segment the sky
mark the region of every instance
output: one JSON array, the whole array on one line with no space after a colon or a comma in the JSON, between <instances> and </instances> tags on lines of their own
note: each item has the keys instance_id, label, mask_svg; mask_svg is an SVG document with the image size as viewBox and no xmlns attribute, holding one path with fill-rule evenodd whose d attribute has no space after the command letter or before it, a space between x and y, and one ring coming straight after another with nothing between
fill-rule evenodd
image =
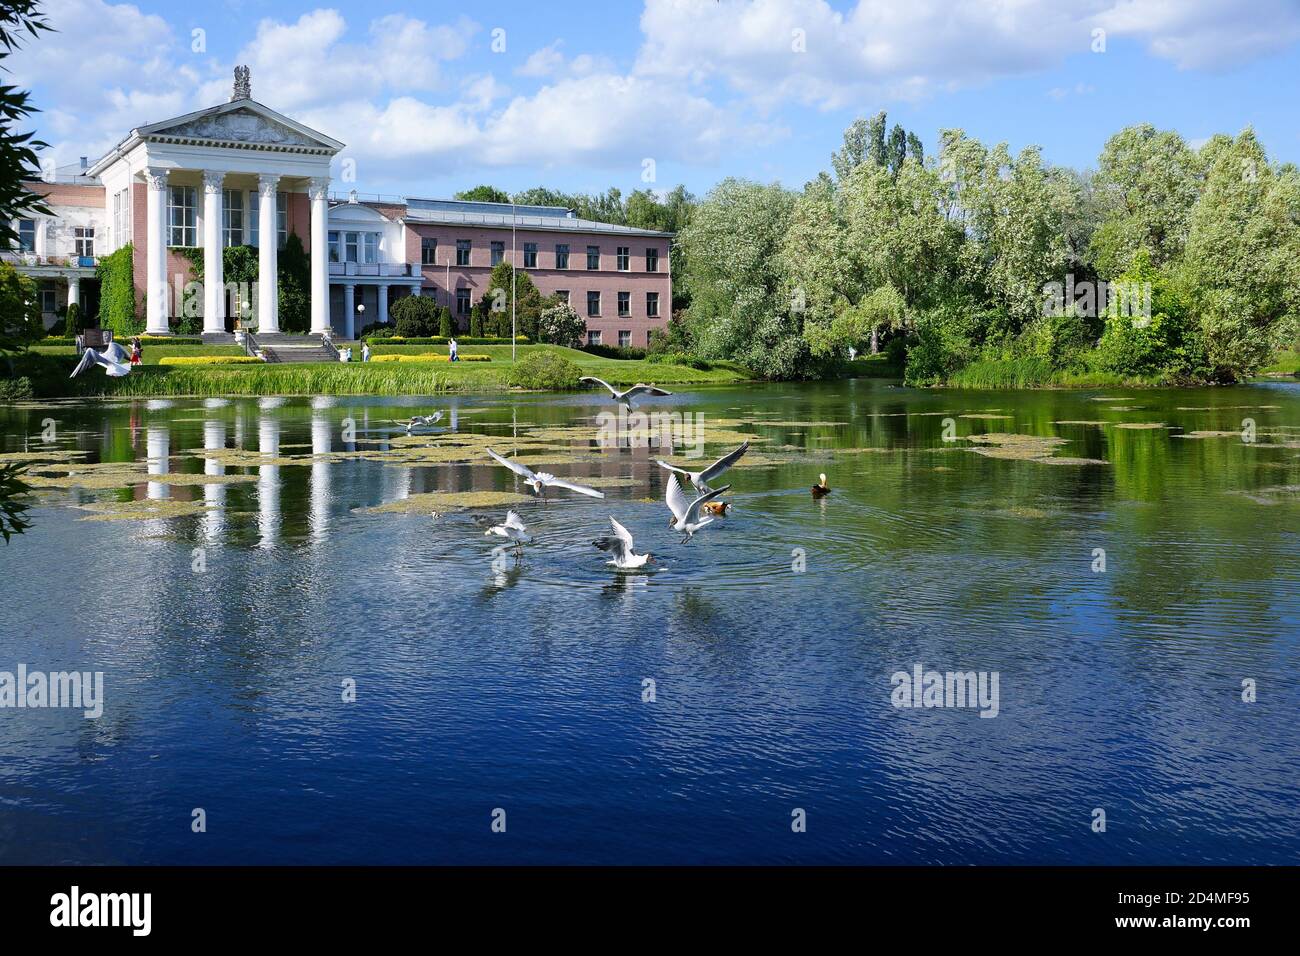
<instances>
[{"instance_id":1,"label":"sky","mask_svg":"<svg viewBox=\"0 0 1300 956\"><path fill-rule=\"evenodd\" d=\"M336 162L336 185L369 194L442 197L483 182L512 191L540 184L567 191L668 189L681 182L698 195L729 175L798 187L824 169L852 119L885 110L933 151L941 129L957 127L987 143L1041 146L1048 162L1090 169L1109 135L1134 122L1175 129L1195 145L1215 133L1254 128L1274 160L1300 162L1300 0L664 0L584 2L495 0L489 4L376 0L328 4L279 0L155 0L128 5L101 0L46 0L44 8L55 31L29 43L4 63L41 109L35 125L61 164L102 155L133 128L229 100L234 65L250 66L253 99L348 144Z\"/></svg>"}]
</instances>

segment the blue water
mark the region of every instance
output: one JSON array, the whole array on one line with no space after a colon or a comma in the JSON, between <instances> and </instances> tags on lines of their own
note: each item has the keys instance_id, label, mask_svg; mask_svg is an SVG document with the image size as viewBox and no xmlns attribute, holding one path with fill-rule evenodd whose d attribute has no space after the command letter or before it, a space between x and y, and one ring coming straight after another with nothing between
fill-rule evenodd
<instances>
[{"instance_id":1,"label":"blue water","mask_svg":"<svg viewBox=\"0 0 1300 956\"><path fill-rule=\"evenodd\" d=\"M331 431L331 451L365 449L390 416L455 406L458 430L513 438L536 426L582 425L604 407L591 396L71 404L0 411L4 452L37 449L42 418L60 421L58 448L88 450L90 460L143 461L164 436L167 472L203 472L205 436L219 422L223 448L267 449L303 463L226 469L258 480L226 486L205 515L98 521L80 505L161 494L139 479L119 490L44 490L30 531L0 550L8 606L0 627L0 668L103 670L106 702L98 721L69 710L0 710L0 863L1296 863L1300 854L1300 640L1300 446L1300 392L1293 387L1118 393L1120 412L1092 400L1110 393L919 393L861 382L819 387L719 389L675 396L664 407L724 418L828 423L737 427L765 437L774 464L732 470L734 512L684 546L667 527L657 449L629 449L552 468L572 478L625 476L601 502L564 493L516 506L538 538L521 561L497 560L471 511L368 513L362 509L433 490L525 490L487 460L428 466L383 459L311 461L314 440ZM999 711L893 708L890 675L920 662L926 669L998 671ZM1109 464L1055 466L986 457L943 444L939 412L1010 415L1009 419L957 419L959 435L990 430L1070 438L1057 454L1103 459ZM617 574L590 544L615 514L658 559L652 574ZM1244 415L1275 431L1259 448L1231 439L1177 439L1190 430L1235 428ZM205 499L204 487L172 486L170 500ZM360 422L361 444L339 441L345 418ZM816 502L808 489L822 471L835 491ZM1166 423L1160 430L1116 430L1118 421ZM1106 572L1090 569L1096 547L1107 550ZM191 831L194 808L206 811L206 833ZM1240 699L1246 678L1257 681L1257 701ZM794 810L806 812L806 833L791 830ZM1106 832L1092 831L1094 809L1105 810ZM204 548L206 571L193 572L194 548ZM492 832L495 809L505 810L506 832ZM1054 425L1098 418L1112 426Z\"/></svg>"}]
</instances>

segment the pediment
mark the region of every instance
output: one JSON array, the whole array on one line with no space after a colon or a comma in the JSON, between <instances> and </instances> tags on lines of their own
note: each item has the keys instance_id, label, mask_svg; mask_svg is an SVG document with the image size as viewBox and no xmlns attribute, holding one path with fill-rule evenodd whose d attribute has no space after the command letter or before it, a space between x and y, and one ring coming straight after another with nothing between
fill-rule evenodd
<instances>
[{"instance_id":1,"label":"pediment","mask_svg":"<svg viewBox=\"0 0 1300 956\"><path fill-rule=\"evenodd\" d=\"M344 145L250 100L242 100L139 128L140 135L150 140L176 142L197 145L208 143L213 145L315 152L319 151L336 152Z\"/></svg>"}]
</instances>

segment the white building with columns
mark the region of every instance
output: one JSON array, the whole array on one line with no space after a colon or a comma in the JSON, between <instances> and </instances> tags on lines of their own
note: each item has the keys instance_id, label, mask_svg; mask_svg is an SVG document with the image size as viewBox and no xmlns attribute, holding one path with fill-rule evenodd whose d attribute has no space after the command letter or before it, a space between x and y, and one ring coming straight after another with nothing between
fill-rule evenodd
<instances>
[{"instance_id":1,"label":"white building with columns","mask_svg":"<svg viewBox=\"0 0 1300 956\"><path fill-rule=\"evenodd\" d=\"M248 245L258 248L258 286L256 292L256 328L262 333L279 333L277 270L277 252L290 231L298 232L311 254L311 332L329 330L326 225L331 160L345 145L253 101L246 68L238 68L232 99L225 104L139 127L86 171L101 181L114 222L106 252L133 242L137 289L144 292L147 334L167 335L182 298L176 294L188 277L188 261L168 253L171 247L201 247L203 264L203 333L211 335L229 333L242 298L252 292L227 287L223 274L223 251L227 246Z\"/></svg>"}]
</instances>

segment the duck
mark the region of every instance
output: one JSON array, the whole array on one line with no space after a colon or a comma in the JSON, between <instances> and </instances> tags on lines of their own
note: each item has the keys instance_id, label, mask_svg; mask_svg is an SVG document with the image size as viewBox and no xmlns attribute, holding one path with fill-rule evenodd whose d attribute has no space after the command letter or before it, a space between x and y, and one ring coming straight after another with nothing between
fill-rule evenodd
<instances>
[{"instance_id":1,"label":"duck","mask_svg":"<svg viewBox=\"0 0 1300 956\"><path fill-rule=\"evenodd\" d=\"M828 485L825 473L819 475L819 483L815 484L811 487L811 493L814 498L820 498L829 494L832 490Z\"/></svg>"},{"instance_id":2,"label":"duck","mask_svg":"<svg viewBox=\"0 0 1300 956\"><path fill-rule=\"evenodd\" d=\"M713 515L725 517L728 509L730 506L728 502L720 501L709 501L702 505L703 510Z\"/></svg>"}]
</instances>

